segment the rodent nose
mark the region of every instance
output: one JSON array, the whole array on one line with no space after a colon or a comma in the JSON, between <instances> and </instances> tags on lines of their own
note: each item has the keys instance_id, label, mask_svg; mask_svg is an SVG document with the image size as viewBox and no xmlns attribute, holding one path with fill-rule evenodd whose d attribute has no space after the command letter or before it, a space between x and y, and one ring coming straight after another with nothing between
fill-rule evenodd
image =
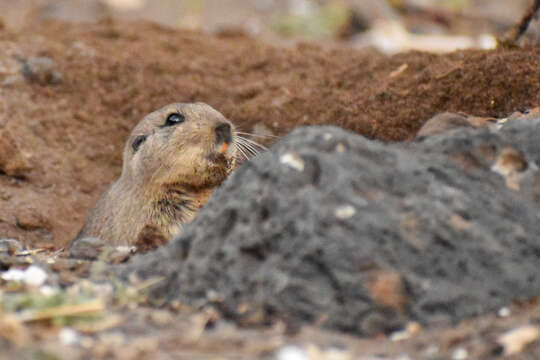
<instances>
[{"instance_id":1,"label":"rodent nose","mask_svg":"<svg viewBox=\"0 0 540 360\"><path fill-rule=\"evenodd\" d=\"M231 142L232 138L231 128L230 124L226 123L221 123L215 128L216 138L216 144L225 143L229 144Z\"/></svg>"}]
</instances>

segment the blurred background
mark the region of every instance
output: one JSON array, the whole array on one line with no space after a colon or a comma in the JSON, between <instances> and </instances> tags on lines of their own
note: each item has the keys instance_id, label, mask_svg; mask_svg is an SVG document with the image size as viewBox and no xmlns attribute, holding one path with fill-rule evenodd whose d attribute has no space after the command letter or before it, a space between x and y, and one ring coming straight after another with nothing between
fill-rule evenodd
<instances>
[{"instance_id":1,"label":"blurred background","mask_svg":"<svg viewBox=\"0 0 540 360\"><path fill-rule=\"evenodd\" d=\"M496 38L501 36L517 23L532 4L532 0L300 0L79 0L0 0L0 17L3 27L15 29L27 26L37 26L41 21L52 19L80 22L93 22L105 18L132 20L138 19L149 20L166 26L192 29L232 36L242 34L262 38L269 42L287 43L299 40L312 41L324 44L360 47L373 46L388 54L412 49L439 52L450 51L460 48L494 48ZM540 37L540 21L536 17L522 41L526 43L537 42Z\"/></svg>"}]
</instances>

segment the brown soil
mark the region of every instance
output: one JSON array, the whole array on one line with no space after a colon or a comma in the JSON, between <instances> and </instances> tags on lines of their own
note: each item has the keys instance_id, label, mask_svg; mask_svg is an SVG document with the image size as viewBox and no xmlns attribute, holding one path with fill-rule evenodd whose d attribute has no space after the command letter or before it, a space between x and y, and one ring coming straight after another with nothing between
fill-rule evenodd
<instances>
[{"instance_id":1,"label":"brown soil","mask_svg":"<svg viewBox=\"0 0 540 360\"><path fill-rule=\"evenodd\" d=\"M316 45L302 44L293 49L274 47L243 36L215 37L196 32L171 30L147 23L117 23L105 21L95 25L84 24L74 25L54 22L35 28L30 27L15 33L0 31L0 77L2 98L0 104L0 125L16 142L24 164L30 163L31 170L24 176L0 176L0 232L3 237L14 237L32 246L63 246L77 233L89 208L103 189L120 173L122 144L130 130L144 114L172 101L205 101L221 111L243 130L251 131L255 124L262 123L280 136L297 126L309 124L333 124L343 126L366 136L387 141L409 140L424 122L435 113L446 111L460 111L482 116L502 117L516 110L540 105L540 47L498 51L466 51L445 55L410 53L388 58L374 52L345 49L324 49ZM28 81L20 75L21 67L18 58L45 56L55 61L54 70L62 76L60 84L50 85L45 81Z\"/></svg>"}]
</instances>

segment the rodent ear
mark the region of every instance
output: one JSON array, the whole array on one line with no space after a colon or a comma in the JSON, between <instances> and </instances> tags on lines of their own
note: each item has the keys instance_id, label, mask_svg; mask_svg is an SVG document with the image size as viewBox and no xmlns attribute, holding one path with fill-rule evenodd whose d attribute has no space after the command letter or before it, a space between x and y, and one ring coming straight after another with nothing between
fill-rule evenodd
<instances>
[{"instance_id":1,"label":"rodent ear","mask_svg":"<svg viewBox=\"0 0 540 360\"><path fill-rule=\"evenodd\" d=\"M143 144L147 137L146 135L141 135L136 137L132 144L132 148L134 152L137 152L141 145Z\"/></svg>"}]
</instances>

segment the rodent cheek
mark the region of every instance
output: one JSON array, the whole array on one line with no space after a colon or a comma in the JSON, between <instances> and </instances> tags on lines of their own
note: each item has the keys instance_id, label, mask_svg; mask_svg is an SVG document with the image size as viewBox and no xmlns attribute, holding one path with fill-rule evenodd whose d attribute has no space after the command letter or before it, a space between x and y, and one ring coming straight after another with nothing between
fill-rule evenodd
<instances>
[{"instance_id":1,"label":"rodent cheek","mask_svg":"<svg viewBox=\"0 0 540 360\"><path fill-rule=\"evenodd\" d=\"M185 140L185 134L181 133L179 134L175 134L174 138L172 138L170 139L172 146L172 150L175 151L182 150L185 146L186 141Z\"/></svg>"},{"instance_id":2,"label":"rodent cheek","mask_svg":"<svg viewBox=\"0 0 540 360\"><path fill-rule=\"evenodd\" d=\"M146 158L141 152L137 152L133 157L131 163L132 173L138 178L142 176L149 171L147 169L146 166Z\"/></svg>"},{"instance_id":3,"label":"rodent cheek","mask_svg":"<svg viewBox=\"0 0 540 360\"><path fill-rule=\"evenodd\" d=\"M199 129L195 130L197 131L192 132L187 140L188 140L191 145L199 145L199 146L203 145L202 142L202 131Z\"/></svg>"}]
</instances>

